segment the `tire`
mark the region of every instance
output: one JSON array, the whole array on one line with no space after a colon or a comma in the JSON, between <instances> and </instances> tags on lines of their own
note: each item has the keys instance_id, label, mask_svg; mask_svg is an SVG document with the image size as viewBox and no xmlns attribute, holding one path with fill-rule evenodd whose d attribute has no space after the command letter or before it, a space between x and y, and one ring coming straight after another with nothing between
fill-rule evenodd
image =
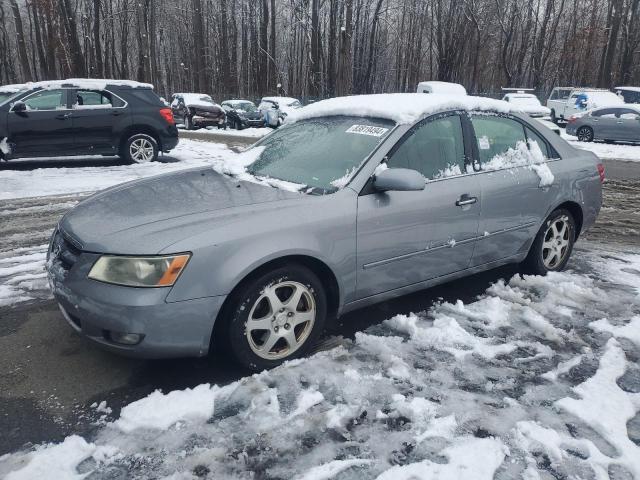
<instances>
[{"instance_id":1,"label":"tire","mask_svg":"<svg viewBox=\"0 0 640 480\"><path fill-rule=\"evenodd\" d=\"M572 252L576 237L576 224L573 216L567 209L557 209L549 215L538 232L531 247L527 257L522 265L523 273L527 273L539 275L545 275L551 271L562 271L566 267Z\"/></svg>"},{"instance_id":2,"label":"tire","mask_svg":"<svg viewBox=\"0 0 640 480\"><path fill-rule=\"evenodd\" d=\"M193 121L189 114L185 114L183 122L186 130L193 130L194 128Z\"/></svg>"},{"instance_id":3,"label":"tire","mask_svg":"<svg viewBox=\"0 0 640 480\"><path fill-rule=\"evenodd\" d=\"M588 126L583 126L579 127L576 133L579 141L588 142L592 142L594 139L594 132L592 128Z\"/></svg>"},{"instance_id":4,"label":"tire","mask_svg":"<svg viewBox=\"0 0 640 480\"><path fill-rule=\"evenodd\" d=\"M221 340L227 343L220 346L230 351L239 363L254 371L259 371L275 367L286 361L306 355L313 346L324 329L327 313L327 300L324 286L315 274L306 267L295 264L289 264L257 276L243 283L234 294L228 309L228 317L219 320L226 322L219 332ZM295 308L287 304L299 292L299 301ZM300 322L293 327L295 321Z\"/></svg>"},{"instance_id":5,"label":"tire","mask_svg":"<svg viewBox=\"0 0 640 480\"><path fill-rule=\"evenodd\" d=\"M554 124L558 125L558 118L556 116L555 111L556 110L552 109L550 114L551 120Z\"/></svg>"},{"instance_id":6,"label":"tire","mask_svg":"<svg viewBox=\"0 0 640 480\"><path fill-rule=\"evenodd\" d=\"M141 133L132 135L126 140L120 153L120 157L124 159L129 163L148 163L157 160L159 151L157 141L150 135Z\"/></svg>"}]
</instances>

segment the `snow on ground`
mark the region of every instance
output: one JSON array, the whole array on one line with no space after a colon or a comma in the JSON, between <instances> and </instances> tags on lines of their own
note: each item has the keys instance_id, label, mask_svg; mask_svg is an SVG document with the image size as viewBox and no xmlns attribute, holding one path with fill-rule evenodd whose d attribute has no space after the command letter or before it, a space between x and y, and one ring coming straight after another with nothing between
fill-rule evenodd
<instances>
[{"instance_id":1,"label":"snow on ground","mask_svg":"<svg viewBox=\"0 0 640 480\"><path fill-rule=\"evenodd\" d=\"M10 480L43 477L101 479L113 478L338 479L548 479L552 478L615 479L640 478L640 339L637 334L640 311L640 251L581 242L568 272L498 281L474 302L439 303L427 312L395 316L335 348L223 386L205 384L181 391L154 393L123 408L119 415L89 438L71 437L58 444L43 445L0 457L0 476Z\"/></svg>"},{"instance_id":2,"label":"snow on ground","mask_svg":"<svg viewBox=\"0 0 640 480\"><path fill-rule=\"evenodd\" d=\"M562 138L568 141L573 147L585 150L591 151L599 157L603 159L613 159L629 161L640 162L640 145L626 144L609 144L602 142L580 142L576 137L566 134L563 128L561 131Z\"/></svg>"},{"instance_id":3,"label":"snow on ground","mask_svg":"<svg viewBox=\"0 0 640 480\"><path fill-rule=\"evenodd\" d=\"M211 164L215 160L219 160L233 153L226 145L185 139L181 139L176 149L156 162L128 165L116 160L111 166L89 166L53 168L40 168L27 171L6 169L0 170L0 199L18 198L95 191L128 181L168 172ZM80 162L84 165L93 157L69 157L67 163ZM97 163L106 161L104 157L94 157ZM60 162L60 157L41 161ZM11 160L11 162L29 162L29 159Z\"/></svg>"},{"instance_id":4,"label":"snow on ground","mask_svg":"<svg viewBox=\"0 0 640 480\"><path fill-rule=\"evenodd\" d=\"M261 128L246 128L242 130L237 130L229 128L222 130L215 127L209 127L205 129L201 129L196 132L201 133L211 133L216 135L234 137L234 136L243 137L261 138L268 134L273 132L274 129L265 127Z\"/></svg>"}]
</instances>

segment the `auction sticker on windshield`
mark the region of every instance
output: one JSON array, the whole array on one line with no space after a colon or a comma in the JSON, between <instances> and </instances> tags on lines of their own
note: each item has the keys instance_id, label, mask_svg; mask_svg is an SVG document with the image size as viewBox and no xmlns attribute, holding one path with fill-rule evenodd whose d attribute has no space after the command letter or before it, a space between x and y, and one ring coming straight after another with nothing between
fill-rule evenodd
<instances>
[{"instance_id":1,"label":"auction sticker on windshield","mask_svg":"<svg viewBox=\"0 0 640 480\"><path fill-rule=\"evenodd\" d=\"M357 134L368 135L378 137L380 137L386 133L389 129L387 128L371 126L363 125L353 125L347 129L345 133L352 133Z\"/></svg>"}]
</instances>

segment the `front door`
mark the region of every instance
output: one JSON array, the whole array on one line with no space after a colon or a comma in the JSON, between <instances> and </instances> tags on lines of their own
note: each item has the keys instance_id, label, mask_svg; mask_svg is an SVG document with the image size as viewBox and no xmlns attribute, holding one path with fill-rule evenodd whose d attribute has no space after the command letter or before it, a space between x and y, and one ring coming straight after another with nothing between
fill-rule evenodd
<instances>
[{"instance_id":1,"label":"front door","mask_svg":"<svg viewBox=\"0 0 640 480\"><path fill-rule=\"evenodd\" d=\"M79 152L89 154L94 152L99 154L110 153L116 154L118 145L115 131L117 125L128 120L125 110L126 103L114 94L108 91L88 90L75 90L74 94L72 122L76 148Z\"/></svg>"},{"instance_id":2,"label":"front door","mask_svg":"<svg viewBox=\"0 0 640 480\"><path fill-rule=\"evenodd\" d=\"M388 157L387 168L409 168L421 172L426 178L425 190L410 192L372 192L361 195L358 200L357 235L357 296L362 298L432 279L465 269L469 265L477 235L481 203L480 187L471 175L465 175L467 167L461 116L451 113L430 118L418 124L400 140Z\"/></svg>"},{"instance_id":3,"label":"front door","mask_svg":"<svg viewBox=\"0 0 640 480\"><path fill-rule=\"evenodd\" d=\"M32 155L37 156L51 156L73 152L74 140L72 130L71 110L68 101L66 89L56 89L54 90L41 90L30 95L22 100L28 108L24 112L8 112L8 121L9 141L11 145L13 154L24 156Z\"/></svg>"}]
</instances>

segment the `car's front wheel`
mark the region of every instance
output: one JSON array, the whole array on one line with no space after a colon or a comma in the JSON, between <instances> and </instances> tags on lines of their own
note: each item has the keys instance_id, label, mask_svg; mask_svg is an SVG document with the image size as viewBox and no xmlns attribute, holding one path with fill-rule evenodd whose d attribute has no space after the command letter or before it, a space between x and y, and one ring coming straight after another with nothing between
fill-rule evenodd
<instances>
[{"instance_id":1,"label":"car's front wheel","mask_svg":"<svg viewBox=\"0 0 640 480\"><path fill-rule=\"evenodd\" d=\"M306 355L324 329L327 312L327 300L325 290L322 283L312 271L302 265L290 264L260 275L246 282L234 293L224 336L232 353L240 363L255 371L274 367L288 360Z\"/></svg>"},{"instance_id":2,"label":"car's front wheel","mask_svg":"<svg viewBox=\"0 0 640 480\"><path fill-rule=\"evenodd\" d=\"M576 224L573 216L567 209L557 209L546 219L535 238L528 255L523 264L525 273L544 275L551 271L560 271L565 268L570 258L575 240L576 230Z\"/></svg>"},{"instance_id":3,"label":"car's front wheel","mask_svg":"<svg viewBox=\"0 0 640 480\"><path fill-rule=\"evenodd\" d=\"M578 129L577 134L578 140L581 141L585 142L589 142L593 141L594 137L594 133L592 128L587 126L583 126Z\"/></svg>"},{"instance_id":4,"label":"car's front wheel","mask_svg":"<svg viewBox=\"0 0 640 480\"><path fill-rule=\"evenodd\" d=\"M121 156L130 163L148 163L157 159L159 150L157 142L152 136L145 134L135 134L128 138L124 144L121 152Z\"/></svg>"}]
</instances>

